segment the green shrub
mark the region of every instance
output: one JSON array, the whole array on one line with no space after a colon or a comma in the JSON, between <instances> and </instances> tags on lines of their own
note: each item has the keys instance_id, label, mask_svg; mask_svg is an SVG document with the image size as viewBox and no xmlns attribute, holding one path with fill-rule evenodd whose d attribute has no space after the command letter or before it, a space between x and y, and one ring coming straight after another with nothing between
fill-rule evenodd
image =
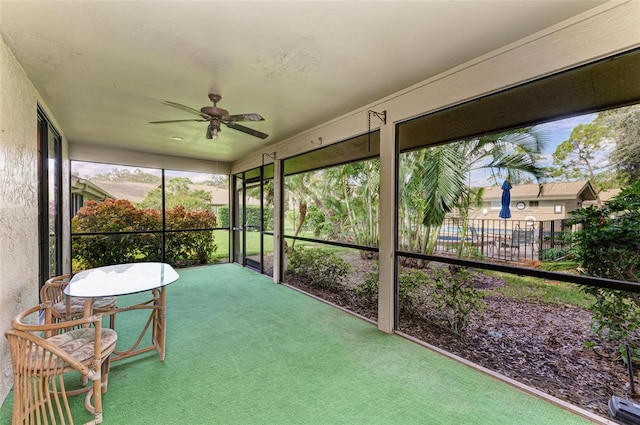
<instances>
[{"instance_id":1,"label":"green shrub","mask_svg":"<svg viewBox=\"0 0 640 425\"><path fill-rule=\"evenodd\" d=\"M578 261L572 260L553 260L540 264L539 268L542 270L553 271L573 271L577 269L579 265Z\"/></svg>"},{"instance_id":2,"label":"green shrub","mask_svg":"<svg viewBox=\"0 0 640 425\"><path fill-rule=\"evenodd\" d=\"M300 278L306 281L309 285L314 286L328 288L339 284L347 275L350 265L340 258L335 253L319 248L296 248L288 255L288 261L287 272Z\"/></svg>"},{"instance_id":3,"label":"green shrub","mask_svg":"<svg viewBox=\"0 0 640 425\"><path fill-rule=\"evenodd\" d=\"M568 231L564 231L553 234L553 236L545 237L545 241L553 241L553 247L540 250L540 261L556 261L564 259L572 259L574 256L572 241L572 233Z\"/></svg>"},{"instance_id":4,"label":"green shrub","mask_svg":"<svg viewBox=\"0 0 640 425\"><path fill-rule=\"evenodd\" d=\"M215 243L214 232L210 230L202 231L175 232L167 233L165 243L165 251L166 261L171 264L177 266L187 266L197 264L207 264L211 254L217 250ZM188 211L182 206L178 206L174 208L166 210L166 226L168 229L213 228L217 227L217 222L215 214L209 210L200 210Z\"/></svg>"},{"instance_id":5,"label":"green shrub","mask_svg":"<svg viewBox=\"0 0 640 425\"><path fill-rule=\"evenodd\" d=\"M402 269L399 275L398 284L398 298L401 308L416 310L424 301L424 293L419 289L431 284L432 284L432 280L428 274L418 269Z\"/></svg>"},{"instance_id":6,"label":"green shrub","mask_svg":"<svg viewBox=\"0 0 640 425\"><path fill-rule=\"evenodd\" d=\"M307 210L305 219L303 224L302 229L306 231L313 231L314 237L318 238L322 235L330 234L333 228L333 224L328 221L324 213L317 205L313 204Z\"/></svg>"},{"instance_id":7,"label":"green shrub","mask_svg":"<svg viewBox=\"0 0 640 425\"><path fill-rule=\"evenodd\" d=\"M161 235L157 233L139 233L135 234L119 234L76 236L72 237L72 250L74 270L121 263L145 261L160 261L162 257ZM127 200L106 200L102 202L90 201L81 208L72 220L72 233L155 231L162 230L162 220L160 211L153 209L139 209ZM166 233L165 248L166 261L175 266L181 266L206 263L210 255L216 248L212 231L193 231L191 232L170 232ZM203 210L187 211L182 205L165 211L166 229L213 228L217 226L215 214L211 211Z\"/></svg>"},{"instance_id":8,"label":"green shrub","mask_svg":"<svg viewBox=\"0 0 640 425\"><path fill-rule=\"evenodd\" d=\"M540 251L540 261L555 261L568 255L570 251L568 249L560 247L551 247L553 248L548 248Z\"/></svg>"},{"instance_id":9,"label":"green shrub","mask_svg":"<svg viewBox=\"0 0 640 425\"><path fill-rule=\"evenodd\" d=\"M259 206L246 206L246 223L252 224L256 226L260 224L260 215L261 211ZM264 219L263 224L264 228L262 229L267 231L273 229L273 208L266 207L263 210ZM254 230L257 231L257 229Z\"/></svg>"},{"instance_id":10,"label":"green shrub","mask_svg":"<svg viewBox=\"0 0 640 425\"><path fill-rule=\"evenodd\" d=\"M472 287L476 274L467 269L456 266L447 267L432 267L428 273L418 269L404 268L400 270L398 278L398 306L404 316L419 318L423 315L459 335L465 330L470 321L471 314L483 308L482 293ZM364 298L370 303L376 303L378 296L378 271L368 274L363 283L354 288L354 293Z\"/></svg>"},{"instance_id":11,"label":"green shrub","mask_svg":"<svg viewBox=\"0 0 640 425\"><path fill-rule=\"evenodd\" d=\"M568 224L580 226L573 237L575 255L586 275L640 283L640 180L631 186L622 190L617 196L600 208L591 207L572 211ZM620 341L621 345L629 343L630 335L640 327L640 301L636 293L591 286L586 286L582 288L597 299L591 307L593 314L592 328L599 337L607 336L611 340Z\"/></svg>"},{"instance_id":12,"label":"green shrub","mask_svg":"<svg viewBox=\"0 0 640 425\"><path fill-rule=\"evenodd\" d=\"M85 266L92 267L145 260L150 261L159 261L161 256L160 236L149 233L139 234L126 234L78 236L72 238L72 253L76 263ZM161 229L161 218L158 211L150 209L138 209L127 200L106 200L102 202L90 201L78 211L77 215L72 220L71 227L73 233L104 232L129 232L134 231L157 230Z\"/></svg>"},{"instance_id":13,"label":"green shrub","mask_svg":"<svg viewBox=\"0 0 640 425\"><path fill-rule=\"evenodd\" d=\"M363 282L357 285L354 289L354 293L359 296L365 299L368 303L373 304L377 304L378 298L378 286L379 274L377 271L368 274L365 278Z\"/></svg>"},{"instance_id":14,"label":"green shrub","mask_svg":"<svg viewBox=\"0 0 640 425\"><path fill-rule=\"evenodd\" d=\"M225 228L229 227L229 206L221 206L217 208L218 227ZM260 223L260 206L247 206L246 209L247 218L246 222L257 225ZM263 209L264 219L264 230L268 231L273 229L273 221L274 213L272 207L266 207Z\"/></svg>"},{"instance_id":15,"label":"green shrub","mask_svg":"<svg viewBox=\"0 0 640 425\"><path fill-rule=\"evenodd\" d=\"M430 284L431 280L427 274L417 269L402 269L399 274L398 281L398 297L399 307L408 311L415 311L423 301L423 295L420 288ZM378 289L379 273L376 271L367 275L363 282L354 289L355 294L362 297L371 304L377 303L378 297Z\"/></svg>"},{"instance_id":16,"label":"green shrub","mask_svg":"<svg viewBox=\"0 0 640 425\"><path fill-rule=\"evenodd\" d=\"M479 310L484 307L484 303L481 301L483 297L482 293L472 287L476 274L467 268L451 265L447 268L434 268L432 273L434 284L434 291L432 295L432 299L435 305L432 313L451 330L455 333L459 335L466 329L470 321L471 314Z\"/></svg>"},{"instance_id":17,"label":"green shrub","mask_svg":"<svg viewBox=\"0 0 640 425\"><path fill-rule=\"evenodd\" d=\"M218 218L218 226L224 228L228 228L229 226L229 206L221 206L217 208Z\"/></svg>"}]
</instances>

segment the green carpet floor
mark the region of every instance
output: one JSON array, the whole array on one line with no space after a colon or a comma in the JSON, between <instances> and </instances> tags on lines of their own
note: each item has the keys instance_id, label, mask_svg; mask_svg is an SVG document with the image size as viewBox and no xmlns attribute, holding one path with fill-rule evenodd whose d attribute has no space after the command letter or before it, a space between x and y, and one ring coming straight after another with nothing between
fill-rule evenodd
<instances>
[{"instance_id":1,"label":"green carpet floor","mask_svg":"<svg viewBox=\"0 0 640 425\"><path fill-rule=\"evenodd\" d=\"M516 424L585 425L588 421L397 336L383 334L374 326L234 264L179 269L180 280L168 287L168 336L166 361L160 362L155 352L112 364L108 393L104 397L104 424L283 424ZM119 344L130 342L142 319L136 311L118 315ZM0 409L0 424L10 424L12 400L11 394ZM91 418L82 407L82 397L75 397L78 424ZM142 299L143 294L121 297L120 305Z\"/></svg>"}]
</instances>

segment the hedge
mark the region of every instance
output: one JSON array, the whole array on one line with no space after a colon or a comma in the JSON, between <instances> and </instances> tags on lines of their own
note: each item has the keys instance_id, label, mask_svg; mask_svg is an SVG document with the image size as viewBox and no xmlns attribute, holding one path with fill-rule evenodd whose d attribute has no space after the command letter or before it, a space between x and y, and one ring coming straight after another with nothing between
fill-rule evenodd
<instances>
[{"instance_id":1,"label":"hedge","mask_svg":"<svg viewBox=\"0 0 640 425\"><path fill-rule=\"evenodd\" d=\"M260 206L246 206L247 223L256 224L256 225L260 223ZM218 208L218 222L220 227L229 227L229 206L222 206ZM273 230L273 219L274 215L273 208L264 208L264 230Z\"/></svg>"},{"instance_id":2,"label":"hedge","mask_svg":"<svg viewBox=\"0 0 640 425\"><path fill-rule=\"evenodd\" d=\"M160 261L162 256L162 239L159 233L137 233L135 234L111 235L72 236L72 253L75 270L121 263L147 261ZM162 229L162 218L160 210L136 208L129 200L106 200L102 202L90 201L78 211L71 224L73 234L81 233L112 232L158 231ZM166 232L165 237L165 260L176 267L207 263L210 256L217 249L213 231L188 231L186 232ZM182 205L166 210L165 219L166 229L212 228L218 227L216 215L212 211L200 210L187 211Z\"/></svg>"}]
</instances>

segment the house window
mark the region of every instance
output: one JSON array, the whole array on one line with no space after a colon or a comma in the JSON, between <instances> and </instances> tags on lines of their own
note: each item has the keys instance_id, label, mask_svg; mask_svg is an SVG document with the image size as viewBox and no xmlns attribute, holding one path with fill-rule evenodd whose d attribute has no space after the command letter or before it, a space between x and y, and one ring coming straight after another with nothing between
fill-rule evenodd
<instances>
[{"instance_id":1,"label":"house window","mask_svg":"<svg viewBox=\"0 0 640 425\"><path fill-rule=\"evenodd\" d=\"M554 207L554 213L559 214L561 214L563 210L563 208L562 204L555 204Z\"/></svg>"},{"instance_id":2,"label":"house window","mask_svg":"<svg viewBox=\"0 0 640 425\"><path fill-rule=\"evenodd\" d=\"M491 201L491 209L501 209L501 201Z\"/></svg>"},{"instance_id":3,"label":"house window","mask_svg":"<svg viewBox=\"0 0 640 425\"><path fill-rule=\"evenodd\" d=\"M538 208L539 206L539 201L529 201L529 207L532 208Z\"/></svg>"}]
</instances>

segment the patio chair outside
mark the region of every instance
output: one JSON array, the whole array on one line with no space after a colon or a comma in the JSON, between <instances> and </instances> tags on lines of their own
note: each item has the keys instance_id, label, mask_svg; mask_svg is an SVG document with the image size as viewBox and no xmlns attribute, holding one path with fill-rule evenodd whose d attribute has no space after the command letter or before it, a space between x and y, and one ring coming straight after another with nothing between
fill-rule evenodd
<instances>
[{"instance_id":1,"label":"patio chair outside","mask_svg":"<svg viewBox=\"0 0 640 425\"><path fill-rule=\"evenodd\" d=\"M517 225L511 236L508 246L511 250L513 256L516 250L519 258L521 253L520 248L523 247L524 251L523 255L525 258L530 257L534 260L537 252L536 245L537 241L535 229L533 228L522 229Z\"/></svg>"}]
</instances>

